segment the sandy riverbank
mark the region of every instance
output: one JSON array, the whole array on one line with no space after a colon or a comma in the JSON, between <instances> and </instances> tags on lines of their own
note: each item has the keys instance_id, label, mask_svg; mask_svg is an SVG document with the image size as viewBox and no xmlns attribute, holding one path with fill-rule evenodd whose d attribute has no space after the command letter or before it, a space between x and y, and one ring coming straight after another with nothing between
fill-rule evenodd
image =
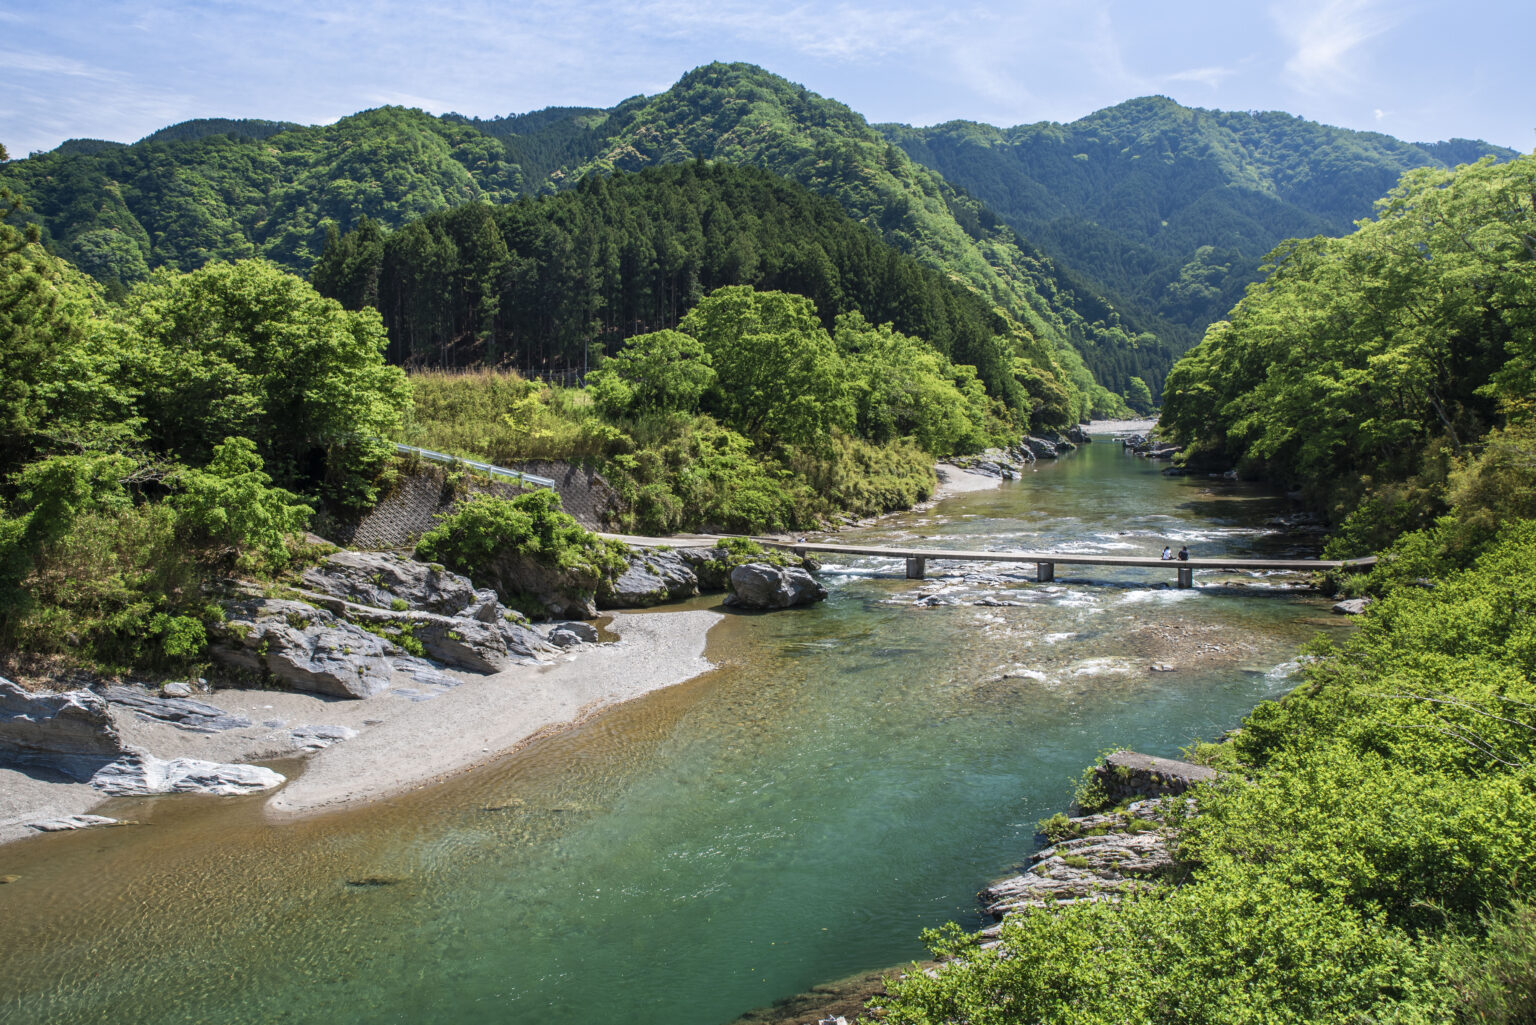
<instances>
[{"instance_id":1,"label":"sandy riverbank","mask_svg":"<svg viewBox=\"0 0 1536 1025\"><path fill-rule=\"evenodd\" d=\"M518 667L489 677L454 673L463 683L420 701L421 692L406 686L360 700L336 700L299 692L233 689L217 691L198 699L253 721L252 727L211 734L192 733L115 708L115 718L124 741L164 759L191 758L221 762L262 762L296 755L288 731L300 725L346 726L358 735L310 755L302 776L276 791L266 806L269 817L284 819L355 805L430 784L507 753L545 731L566 727L606 707L688 680L713 667L704 657L706 633L722 616L707 609L668 613L618 613L607 627L618 640L581 648L561 661L542 667ZM29 823L91 812L104 798L88 785L41 774L0 767L0 843L35 834Z\"/></svg>"}]
</instances>

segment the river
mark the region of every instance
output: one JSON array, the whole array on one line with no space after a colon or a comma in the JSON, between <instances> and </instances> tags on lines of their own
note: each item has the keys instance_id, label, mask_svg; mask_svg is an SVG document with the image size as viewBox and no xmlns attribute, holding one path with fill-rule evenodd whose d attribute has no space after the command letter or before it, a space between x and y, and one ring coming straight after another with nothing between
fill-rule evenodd
<instances>
[{"instance_id":1,"label":"river","mask_svg":"<svg viewBox=\"0 0 1536 1025\"><path fill-rule=\"evenodd\" d=\"M1172 589L1173 570L1059 568L1054 584L1035 585L1032 566L930 563L928 581L907 581L898 561L862 560L823 567L830 599L808 610L727 617L708 638L717 671L610 711L454 781L367 808L279 827L262 821L260 799L148 799L107 809L142 826L38 837L0 848L0 873L22 877L0 890L0 1023L482 1023L714 1025L818 982L923 956L919 931L953 919L976 927L975 890L1016 867L1032 847L1035 821L1065 807L1079 772L1112 745L1164 756L1235 725L1255 703L1285 691L1298 645L1321 630L1342 629L1322 599L1294 588L1294 577L1201 572L1192 591ZM1285 501L1236 483L1172 477L1104 440L992 491L968 494L837 537L863 543L920 539L929 547L1150 553L1188 543L1194 555L1314 555L1315 540L1268 525Z\"/></svg>"}]
</instances>

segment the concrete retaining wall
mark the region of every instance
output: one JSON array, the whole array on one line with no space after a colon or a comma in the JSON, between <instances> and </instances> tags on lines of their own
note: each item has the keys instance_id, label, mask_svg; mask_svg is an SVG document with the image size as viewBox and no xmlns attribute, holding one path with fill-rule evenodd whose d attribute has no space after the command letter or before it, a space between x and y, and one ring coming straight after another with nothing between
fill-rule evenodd
<instances>
[{"instance_id":1,"label":"concrete retaining wall","mask_svg":"<svg viewBox=\"0 0 1536 1025\"><path fill-rule=\"evenodd\" d=\"M371 510L358 521L341 521L323 515L314 526L317 534L343 547L372 551L413 547L420 537L469 496L486 494L509 499L532 489L513 482L464 477L457 488L448 486L448 468L427 463L403 474L399 483ZM508 467L555 480L564 509L586 528L594 530L609 530L619 499L610 485L593 470L565 463L537 462Z\"/></svg>"}]
</instances>

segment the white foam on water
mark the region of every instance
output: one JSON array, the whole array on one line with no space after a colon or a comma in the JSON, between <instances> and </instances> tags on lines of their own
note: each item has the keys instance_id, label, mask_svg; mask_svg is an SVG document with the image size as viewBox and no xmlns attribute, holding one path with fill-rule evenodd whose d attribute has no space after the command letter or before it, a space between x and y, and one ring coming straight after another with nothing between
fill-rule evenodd
<instances>
[{"instance_id":1,"label":"white foam on water","mask_svg":"<svg viewBox=\"0 0 1536 1025\"><path fill-rule=\"evenodd\" d=\"M1127 590L1122 594L1117 604L1122 605L1151 604L1169 604L1190 599L1198 595L1198 589L1154 588Z\"/></svg>"},{"instance_id":2,"label":"white foam on water","mask_svg":"<svg viewBox=\"0 0 1536 1025\"><path fill-rule=\"evenodd\" d=\"M1059 632L1057 633L1050 633L1042 635L1039 639L1045 643L1050 644L1055 644L1078 636L1077 632Z\"/></svg>"},{"instance_id":3,"label":"white foam on water","mask_svg":"<svg viewBox=\"0 0 1536 1025\"><path fill-rule=\"evenodd\" d=\"M1072 665L1066 671L1073 676L1096 676L1129 674L1133 668L1122 659L1109 657L1082 660Z\"/></svg>"}]
</instances>

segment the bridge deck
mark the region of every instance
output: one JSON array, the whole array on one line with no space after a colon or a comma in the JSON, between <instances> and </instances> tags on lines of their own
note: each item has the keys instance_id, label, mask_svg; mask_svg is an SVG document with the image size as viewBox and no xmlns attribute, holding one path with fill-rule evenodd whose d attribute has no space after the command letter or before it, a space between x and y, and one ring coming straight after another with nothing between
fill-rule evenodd
<instances>
[{"instance_id":1,"label":"bridge deck","mask_svg":"<svg viewBox=\"0 0 1536 1025\"><path fill-rule=\"evenodd\" d=\"M1253 559L1229 557L1207 558L1192 558L1186 561L1166 560L1156 556L1130 556L1060 552L992 551L852 545L824 543L763 541L801 553L813 552L859 556L944 560L1071 564L1109 566L1152 567L1186 567L1196 569L1258 569L1310 571L1343 568L1367 568L1377 562L1375 557L1347 560L1297 559Z\"/></svg>"},{"instance_id":2,"label":"bridge deck","mask_svg":"<svg viewBox=\"0 0 1536 1025\"><path fill-rule=\"evenodd\" d=\"M1131 556L1054 552L985 551L907 547L891 547L805 542L763 541L802 555L810 552L855 556L869 556L905 559L908 578L922 579L928 561L976 561L1036 564L1038 581L1053 581L1056 564L1156 568L1170 568L1177 571L1177 586L1186 588L1192 586L1192 572L1197 569L1317 571L1331 569L1357 570L1368 568L1376 563L1376 557L1344 560L1296 559L1261 559L1226 557L1166 560L1156 556Z\"/></svg>"}]
</instances>

